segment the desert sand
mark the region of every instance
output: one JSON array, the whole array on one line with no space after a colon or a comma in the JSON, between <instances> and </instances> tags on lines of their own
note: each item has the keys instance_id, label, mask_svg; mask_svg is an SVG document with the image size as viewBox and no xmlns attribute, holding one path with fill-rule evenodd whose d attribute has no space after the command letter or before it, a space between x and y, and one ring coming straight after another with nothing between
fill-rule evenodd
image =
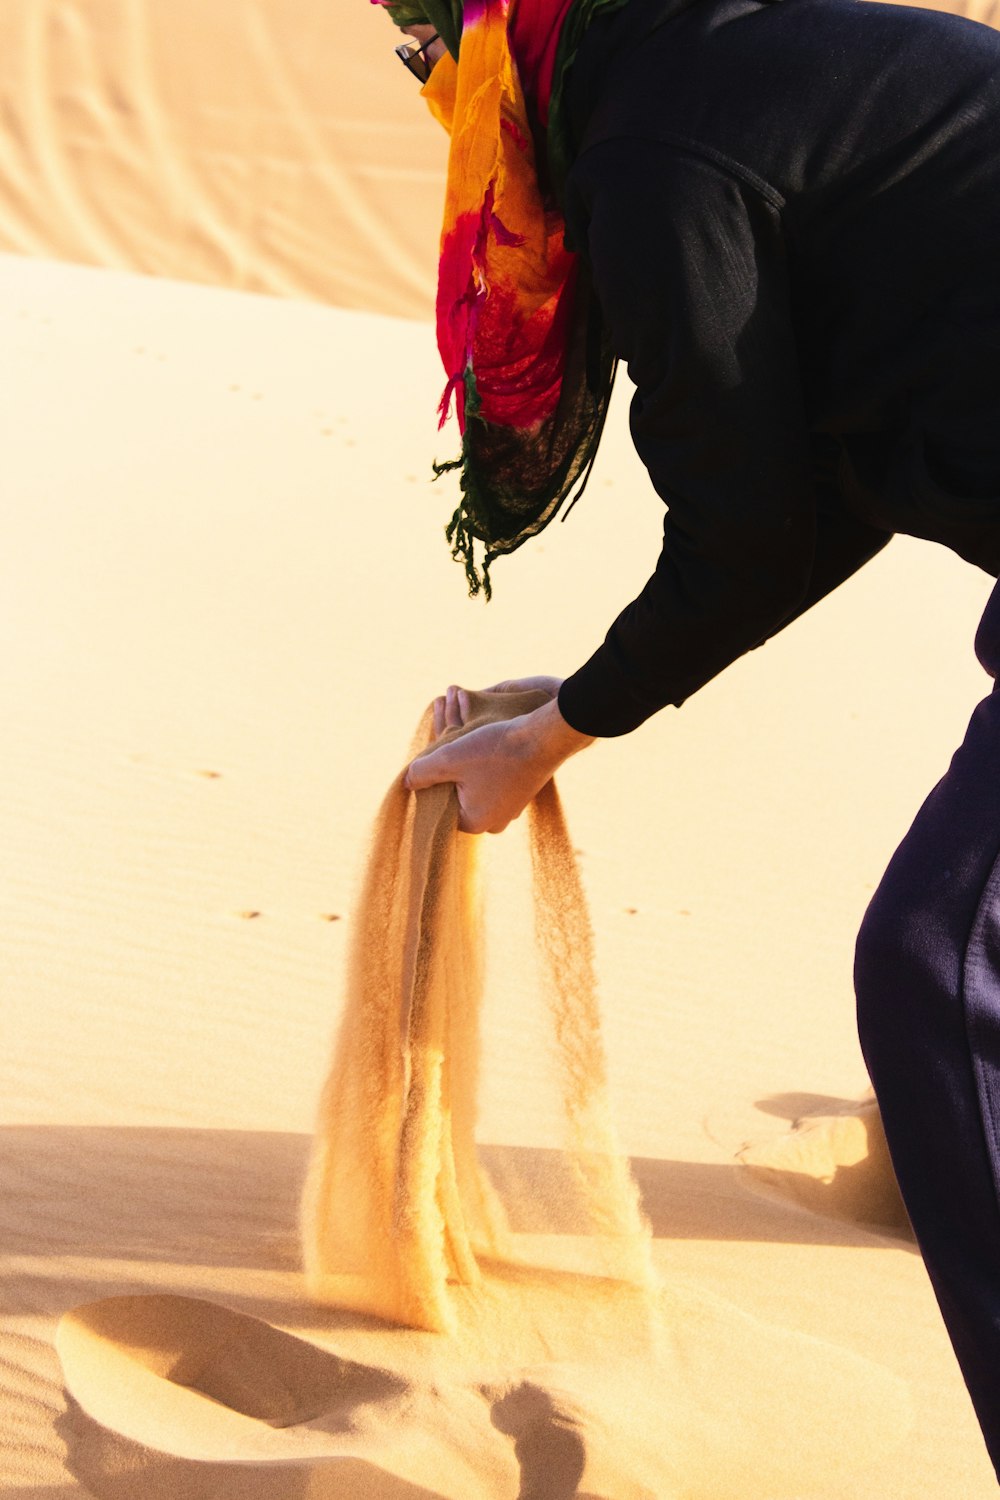
<instances>
[{"instance_id":1,"label":"desert sand","mask_svg":"<svg viewBox=\"0 0 1000 1500\"><path fill-rule=\"evenodd\" d=\"M370 829L426 702L448 683L574 670L645 578L658 544L660 508L628 443L623 380L591 485L570 519L495 569L493 603L470 602L441 536L453 494L427 472L455 443L432 429L440 373L428 323L442 149L376 15L357 27L346 6L21 2L4 7L0 75L8 123L0 153L0 274L4 380L0 678L3 1012L0 1231L4 1300L0 1355L0 1493L15 1500L223 1497L520 1500L911 1500L996 1493L974 1418L891 1180L853 1027L853 933L889 856L988 686L971 642L991 581L940 549L902 538L799 624L737 664L688 704L568 762L559 785L590 908L613 1112L650 1224L655 1295L595 1274L586 1239L559 1211L559 1121L544 1004L532 953L525 830L481 841L487 932L478 1133L480 1161L510 1213L518 1261L492 1264L449 1335L410 1330L306 1297L297 1210L336 1026Z\"/></svg>"}]
</instances>

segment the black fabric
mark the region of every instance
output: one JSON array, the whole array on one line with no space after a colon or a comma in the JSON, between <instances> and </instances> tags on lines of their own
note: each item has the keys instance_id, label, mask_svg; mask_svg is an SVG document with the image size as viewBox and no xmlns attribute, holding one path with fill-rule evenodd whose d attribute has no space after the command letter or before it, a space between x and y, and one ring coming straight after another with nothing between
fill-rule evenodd
<instances>
[{"instance_id":1,"label":"black fabric","mask_svg":"<svg viewBox=\"0 0 1000 1500\"><path fill-rule=\"evenodd\" d=\"M964 741L943 778L928 797L894 857L868 909L858 940L855 972L860 1036L902 1193L994 1464L1000 1469L1000 1029L1000 685L976 708ZM990 598L975 641L980 661L995 676L1000 670L1000 584Z\"/></svg>"},{"instance_id":2,"label":"black fabric","mask_svg":"<svg viewBox=\"0 0 1000 1500\"><path fill-rule=\"evenodd\" d=\"M996 576L1000 567L1000 33L952 16L865 0L702 0L678 14L669 0L631 0L624 10L594 26L583 43L570 83L569 105L578 151L566 188L567 237L587 257L613 348L637 387L631 410L632 438L667 509L662 553L646 589L622 613L591 660L563 684L559 706L572 726L597 736L625 733L666 704L679 704L746 650L760 644L854 571L896 531L937 540Z\"/></svg>"}]
</instances>

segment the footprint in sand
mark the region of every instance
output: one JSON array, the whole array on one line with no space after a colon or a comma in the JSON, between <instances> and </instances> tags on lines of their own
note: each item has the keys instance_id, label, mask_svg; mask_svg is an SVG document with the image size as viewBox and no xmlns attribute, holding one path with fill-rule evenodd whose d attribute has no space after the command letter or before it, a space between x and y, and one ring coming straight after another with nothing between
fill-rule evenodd
<instances>
[{"instance_id":1,"label":"footprint in sand","mask_svg":"<svg viewBox=\"0 0 1000 1500\"><path fill-rule=\"evenodd\" d=\"M518 1495L527 1500L569 1500L578 1495L582 1445L569 1420L540 1391L415 1385L397 1373L340 1357L261 1321L208 1301L165 1295L112 1298L83 1306L62 1317L55 1340L73 1405L62 1423L73 1473L102 1500L142 1494L144 1500L209 1500L347 1500L479 1500Z\"/></svg>"},{"instance_id":2,"label":"footprint in sand","mask_svg":"<svg viewBox=\"0 0 1000 1500\"><path fill-rule=\"evenodd\" d=\"M711 1299L676 1290L665 1301L665 1347L655 1360L602 1348L598 1337L585 1364L576 1355L497 1380L448 1381L430 1371L417 1381L386 1367L354 1361L212 1302L167 1295L120 1297L89 1303L63 1316L55 1339L71 1401L60 1425L73 1475L103 1500L313 1500L683 1500L788 1500L812 1483L860 1466L905 1440L910 1415L905 1392L881 1369L844 1351L763 1324ZM366 1347L398 1351L399 1330L366 1331ZM580 1311L582 1285L569 1300Z\"/></svg>"},{"instance_id":3,"label":"footprint in sand","mask_svg":"<svg viewBox=\"0 0 1000 1500\"><path fill-rule=\"evenodd\" d=\"M857 1101L846 1101L839 1107L795 1118L790 1132L745 1145L737 1156L749 1179L763 1191L793 1201L814 1212L906 1238L913 1237L894 1174L878 1106L872 1093Z\"/></svg>"}]
</instances>

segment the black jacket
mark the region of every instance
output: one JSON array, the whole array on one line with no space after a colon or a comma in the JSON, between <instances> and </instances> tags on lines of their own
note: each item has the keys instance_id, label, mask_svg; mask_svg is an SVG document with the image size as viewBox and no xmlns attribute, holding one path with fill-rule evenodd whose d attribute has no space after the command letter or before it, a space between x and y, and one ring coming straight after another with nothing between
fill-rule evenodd
<instances>
[{"instance_id":1,"label":"black jacket","mask_svg":"<svg viewBox=\"0 0 1000 1500\"><path fill-rule=\"evenodd\" d=\"M761 643L854 571L897 531L941 541L994 575L1000 573L1000 33L954 16L862 0L634 0L590 29L573 71L569 98L580 145L566 193L567 239L586 256L611 339L637 388L630 415L634 442L667 509L662 556L643 594L624 610L589 663L565 681L558 701L570 725L599 736L628 732L663 705L681 702L742 653Z\"/></svg>"}]
</instances>

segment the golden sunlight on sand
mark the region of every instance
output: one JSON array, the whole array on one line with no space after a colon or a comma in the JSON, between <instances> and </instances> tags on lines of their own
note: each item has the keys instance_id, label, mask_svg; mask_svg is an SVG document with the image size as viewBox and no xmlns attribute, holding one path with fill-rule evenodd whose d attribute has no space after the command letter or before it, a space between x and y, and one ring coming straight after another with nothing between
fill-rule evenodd
<instances>
[{"instance_id":1,"label":"golden sunlight on sand","mask_svg":"<svg viewBox=\"0 0 1000 1500\"><path fill-rule=\"evenodd\" d=\"M852 937L883 866L987 686L971 641L991 581L940 549L901 539L826 602L684 706L568 762L559 785L592 929L596 985L585 1034L564 1029L535 964L530 840L522 827L481 845L485 926L474 1152L468 1111L448 1129L504 1223L505 1242L477 1248L475 1274L446 1284L449 1334L382 1322L361 1298L307 1296L297 1221L332 1044L345 1023L370 831L425 703L445 685L577 667L648 574L661 517L630 444L621 390L589 491L568 522L496 569L490 607L470 603L440 534L453 498L427 471L455 442L432 427L440 375L429 324L444 146L397 62L384 19L315 0L8 0L0 17L0 257L4 503L0 513L3 1025L0 1217L5 1317L0 1338L0 1494L13 1500L508 1500L986 1500L996 1486L889 1169L853 1026ZM572 1145L642 1201L619 1216L651 1265L648 1281L601 1261L567 1174L566 1041L608 1084ZM349 1182L327 1227L353 1242Z\"/></svg>"}]
</instances>

